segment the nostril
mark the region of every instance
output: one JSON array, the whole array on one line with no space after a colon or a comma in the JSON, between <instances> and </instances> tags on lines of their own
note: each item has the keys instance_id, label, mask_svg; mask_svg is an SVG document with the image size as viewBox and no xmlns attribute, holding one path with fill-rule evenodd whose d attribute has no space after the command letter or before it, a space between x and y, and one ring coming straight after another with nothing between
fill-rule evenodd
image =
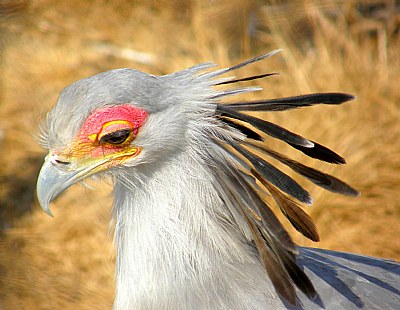
<instances>
[{"instance_id":1,"label":"nostril","mask_svg":"<svg viewBox=\"0 0 400 310\"><path fill-rule=\"evenodd\" d=\"M63 161L56 159L55 162L59 164L66 165L71 164L69 162Z\"/></svg>"},{"instance_id":2,"label":"nostril","mask_svg":"<svg viewBox=\"0 0 400 310\"><path fill-rule=\"evenodd\" d=\"M65 161L60 159L59 155L53 154L49 154L47 158L46 159L50 161L52 164L57 165L62 165L66 166L71 164L70 163L69 161Z\"/></svg>"}]
</instances>

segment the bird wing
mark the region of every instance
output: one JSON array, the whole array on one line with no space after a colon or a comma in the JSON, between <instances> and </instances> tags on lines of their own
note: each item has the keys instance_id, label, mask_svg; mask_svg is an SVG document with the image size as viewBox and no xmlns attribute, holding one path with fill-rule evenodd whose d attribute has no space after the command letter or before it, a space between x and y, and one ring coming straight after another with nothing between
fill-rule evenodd
<instances>
[{"instance_id":1,"label":"bird wing","mask_svg":"<svg viewBox=\"0 0 400 310\"><path fill-rule=\"evenodd\" d=\"M303 309L375 309L400 309L400 263L388 260L352 254L312 248L299 247L299 254L296 259L299 265L309 277L313 284L317 292L317 298L313 301L306 297L303 293L299 292L298 296L301 305ZM293 307L287 304L287 309L300 309L297 307Z\"/></svg>"}]
</instances>

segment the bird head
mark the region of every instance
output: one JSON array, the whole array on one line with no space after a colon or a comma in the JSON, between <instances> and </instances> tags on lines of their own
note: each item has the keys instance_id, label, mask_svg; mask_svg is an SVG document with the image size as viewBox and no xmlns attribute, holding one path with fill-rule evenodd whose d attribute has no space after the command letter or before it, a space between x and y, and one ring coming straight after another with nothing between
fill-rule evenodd
<instances>
[{"instance_id":1,"label":"bird head","mask_svg":"<svg viewBox=\"0 0 400 310\"><path fill-rule=\"evenodd\" d=\"M215 105L207 104L206 97L213 91L206 79L193 74L200 68L195 68L164 76L156 76L129 69L112 70L75 82L63 90L53 110L48 114L43 140L49 151L39 176L37 186L38 200L43 209L50 215L49 203L58 195L72 185L92 175L101 173L112 174L119 171L126 174L126 169L134 169L156 163L165 162L188 144L192 131L201 127L201 115L206 117L215 111Z\"/></svg>"}]
</instances>

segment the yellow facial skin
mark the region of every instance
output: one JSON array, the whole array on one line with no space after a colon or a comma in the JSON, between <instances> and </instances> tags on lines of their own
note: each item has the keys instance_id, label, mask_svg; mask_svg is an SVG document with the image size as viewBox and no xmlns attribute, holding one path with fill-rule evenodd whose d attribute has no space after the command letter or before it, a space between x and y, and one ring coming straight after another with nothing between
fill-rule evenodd
<instances>
[{"instance_id":1,"label":"yellow facial skin","mask_svg":"<svg viewBox=\"0 0 400 310\"><path fill-rule=\"evenodd\" d=\"M124 120L113 120L103 124L99 132L92 133L82 132L77 135L77 139L71 143L71 145L65 149L52 152L52 155L57 157L56 162L60 164L65 164L65 170L75 169L86 165L90 165L94 162L105 162L101 166L97 167L93 173L120 165L128 159L139 155L142 147L133 146L131 143L136 136L138 130L132 126L131 122Z\"/></svg>"}]
</instances>

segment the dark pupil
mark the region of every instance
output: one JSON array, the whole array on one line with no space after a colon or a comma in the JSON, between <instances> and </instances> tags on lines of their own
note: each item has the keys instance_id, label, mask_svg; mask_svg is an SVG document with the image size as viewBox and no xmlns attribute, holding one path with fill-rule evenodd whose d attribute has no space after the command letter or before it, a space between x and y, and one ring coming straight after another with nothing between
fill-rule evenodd
<instances>
[{"instance_id":1,"label":"dark pupil","mask_svg":"<svg viewBox=\"0 0 400 310\"><path fill-rule=\"evenodd\" d=\"M100 142L104 143L115 144L120 144L126 141L130 134L130 130L128 129L121 129L123 130L118 130L111 133L107 134L102 137L101 136Z\"/></svg>"}]
</instances>

